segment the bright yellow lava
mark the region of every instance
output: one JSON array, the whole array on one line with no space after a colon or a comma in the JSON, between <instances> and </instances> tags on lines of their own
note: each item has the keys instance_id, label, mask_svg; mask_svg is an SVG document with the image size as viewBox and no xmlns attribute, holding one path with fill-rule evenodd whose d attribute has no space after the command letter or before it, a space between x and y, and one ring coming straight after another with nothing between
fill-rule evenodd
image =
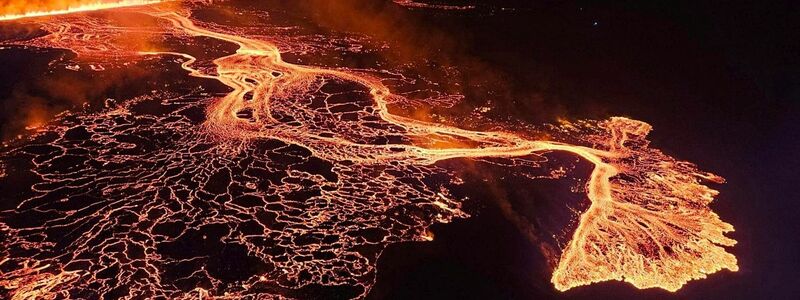
<instances>
[{"instance_id":1,"label":"bright yellow lava","mask_svg":"<svg viewBox=\"0 0 800 300\"><path fill-rule=\"evenodd\" d=\"M103 1L99 1L88 3L80 3L73 5L66 5L66 7L49 10L28 11L24 13L14 14L0 15L0 21L15 20L25 18L41 17L46 16L60 15L74 13L100 10L116 8L137 6L154 4L164 2L164 0L122 0L113 2Z\"/></svg>"}]
</instances>

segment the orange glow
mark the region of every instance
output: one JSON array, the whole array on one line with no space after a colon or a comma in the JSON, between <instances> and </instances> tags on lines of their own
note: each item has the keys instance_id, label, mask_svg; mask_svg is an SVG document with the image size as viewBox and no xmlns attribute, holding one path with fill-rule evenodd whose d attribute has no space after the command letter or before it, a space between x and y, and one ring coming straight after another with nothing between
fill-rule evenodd
<instances>
[{"instance_id":1,"label":"orange glow","mask_svg":"<svg viewBox=\"0 0 800 300\"><path fill-rule=\"evenodd\" d=\"M49 1L42 5L31 7L24 1L14 1L0 10L0 21L17 20L17 19L39 17L92 11L116 8L137 6L146 5L164 2L164 0L132 0L100 1L94 0L92 1ZM16 5L16 2L23 2Z\"/></svg>"},{"instance_id":2,"label":"orange glow","mask_svg":"<svg viewBox=\"0 0 800 300\"><path fill-rule=\"evenodd\" d=\"M703 184L706 180L721 181L719 177L698 171L694 165L677 160L649 147L645 136L653 129L648 123L620 117L598 122L561 120L552 134L571 137L575 143L550 139L531 139L526 134L507 131L475 131L433 122L426 118L395 114L390 109L391 104L407 100L391 91L380 79L349 69L332 69L288 63L282 59L280 49L273 43L247 34L199 25L184 13L141 7L140 12L165 21L162 33L177 33L191 37L204 37L232 43L239 47L234 53L213 59L214 71L196 67L197 58L187 53L154 50L151 46L117 55L180 57L180 66L192 76L217 80L233 90L206 106L206 118L198 135L220 142L214 156L233 159L258 140L277 140L307 149L313 157L332 162L348 162L348 166L336 170L338 177L350 176L365 182L378 176L390 185L394 175L360 173L351 169L350 165L383 167L394 165L417 168L432 167L438 162L450 159L499 158L513 159L555 151L568 153L595 165L586 184L586 197L592 204L580 217L578 226L560 258L550 281L560 291L601 281L622 280L640 288L660 288L674 292L691 280L702 278L723 269L738 271L737 259L723 248L737 243L724 235L733 230L733 226L724 222L708 207L718 192ZM339 107L326 102L319 108L310 108L299 95L310 94L331 81L344 81L364 89L369 101L357 114L369 114L379 126L368 126L362 120L346 121L333 112ZM13 295L44 295L55 286L72 279L76 275L37 275L45 266L32 272L26 266L24 274L37 273L25 281L36 283L24 289L15 281L6 280L7 274L0 275L0 286L16 291ZM430 200L429 205L445 216L436 221L443 222L455 217L466 217L457 202L437 192L417 197ZM80 54L83 45L102 42L56 32L52 38L35 41L57 47L67 47ZM154 3L159 1L124 1L113 4L97 4L57 11L61 13ZM365 143L366 137L385 137L391 135L407 138L402 143ZM405 200L402 196L388 194L381 197L370 196L356 203ZM320 203L334 203L345 197L333 192L321 192ZM312 228L329 217L324 210L302 225ZM418 228L414 239L430 241L435 237L427 228ZM213 291L198 287L183 297L210 297ZM305 264L289 260L275 265L294 272ZM278 119L279 112L292 112L295 120L291 126ZM248 286L275 279L260 274L246 281ZM54 14L46 12L32 12L19 16L7 16L2 19ZM319 177L308 176L307 181L322 187ZM266 256L261 252L252 246L250 251ZM108 112L109 117L120 111Z\"/></svg>"},{"instance_id":3,"label":"orange glow","mask_svg":"<svg viewBox=\"0 0 800 300\"><path fill-rule=\"evenodd\" d=\"M27 114L25 124L25 128L28 130L33 130L45 125L48 120L47 115L47 111L43 108L38 106L34 106L26 111Z\"/></svg>"},{"instance_id":4,"label":"orange glow","mask_svg":"<svg viewBox=\"0 0 800 300\"><path fill-rule=\"evenodd\" d=\"M57 287L62 284L75 280L79 276L78 272L68 272L62 271L56 274L52 274L47 272L41 272L51 267L48 265L41 266L34 262L26 261L21 268L8 274L4 274L0 280L0 286L14 291L11 295L11 300L48 299L55 299L58 293ZM1 265L9 259L5 259L0 262Z\"/></svg>"}]
</instances>

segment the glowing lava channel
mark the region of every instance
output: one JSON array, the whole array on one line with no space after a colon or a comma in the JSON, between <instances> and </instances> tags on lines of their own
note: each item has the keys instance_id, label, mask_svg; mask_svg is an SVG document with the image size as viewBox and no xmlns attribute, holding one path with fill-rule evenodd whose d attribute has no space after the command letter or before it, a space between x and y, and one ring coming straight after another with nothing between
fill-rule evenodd
<instances>
[{"instance_id":1,"label":"glowing lava channel","mask_svg":"<svg viewBox=\"0 0 800 300\"><path fill-rule=\"evenodd\" d=\"M16 20L18 19L40 17L69 14L81 12L85 12L101 10L117 8L129 7L147 5L165 2L165 0L122 0L120 1L99 1L86 3L72 4L64 5L67 7L54 7L53 9L32 11L27 11L23 13L0 15L0 21Z\"/></svg>"},{"instance_id":2,"label":"glowing lava channel","mask_svg":"<svg viewBox=\"0 0 800 300\"><path fill-rule=\"evenodd\" d=\"M608 280L624 280L639 288L659 287L674 292L689 280L701 278L720 269L738 270L735 257L717 245L732 246L736 242L722 235L733 230L732 226L719 220L707 207L717 192L699 183L696 178L723 181L715 175L699 174L688 165L678 162L658 152L642 152L629 148L629 144L639 145L652 128L648 124L625 118L614 118L603 125L610 135L594 142L608 148L603 150L548 141L530 141L511 133L501 132L478 132L415 120L389 113L387 98L393 94L378 80L344 72L292 65L281 60L279 50L273 44L236 36L212 32L196 27L189 19L174 13L158 15L171 20L175 26L190 34L211 37L235 43L240 47L236 54L216 60L221 81L236 90L211 107L208 126L226 137L235 132L239 138L272 137L277 133L247 130L252 126L236 116L238 110L251 105L263 108L268 117L269 100L275 95L268 94L256 98L264 103L249 104L242 97L249 89L243 78L264 78L250 73L254 66L263 65L265 70L278 69L294 76L293 83L301 86L317 76L334 76L358 82L368 86L381 116L386 121L405 128L412 134L456 136L484 145L478 148L431 149L412 145L392 145L392 148L404 148L403 154L374 146L359 145L361 150L370 154L372 163L406 158L407 154L428 164L451 158L516 157L549 151L563 151L575 154L595 165L587 186L591 206L583 215L571 241L563 253L552 280L556 288L563 291L573 287ZM623 173L641 178L642 182L631 186L613 182L612 178ZM344 140L330 140L343 146L353 146L352 142ZM694 213L690 207L700 204L704 209ZM631 159L640 165L629 165L621 162ZM652 173L637 174L644 170ZM317 152L321 156L328 156L323 152ZM198 71L187 68L192 74ZM262 120L267 123L275 120Z\"/></svg>"}]
</instances>

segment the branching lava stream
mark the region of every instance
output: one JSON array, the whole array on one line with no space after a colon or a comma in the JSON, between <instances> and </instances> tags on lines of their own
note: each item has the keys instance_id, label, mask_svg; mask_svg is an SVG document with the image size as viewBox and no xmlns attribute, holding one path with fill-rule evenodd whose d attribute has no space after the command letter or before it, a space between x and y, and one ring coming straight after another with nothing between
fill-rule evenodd
<instances>
[{"instance_id":1,"label":"branching lava stream","mask_svg":"<svg viewBox=\"0 0 800 300\"><path fill-rule=\"evenodd\" d=\"M381 251L389 243L430 240L427 229L431 224L469 216L461 210L461 200L450 196L449 187L460 183L455 174L438 163L452 159L506 158L514 160L555 151L571 153L595 165L586 186L586 197L591 203L562 254L550 280L558 291L607 280L624 280L639 288L659 287L674 292L687 282L724 269L737 271L737 259L722 247L736 244L723 234L734 230L708 208L717 192L702 182L724 180L648 147L649 124L619 116L605 121L580 121L552 127L544 140L509 131L475 131L418 120L392 113L391 107L411 100L392 92L382 79L360 71L297 65L283 61L277 45L232 27L203 23L191 17L191 10L153 6L125 7L126 12L146 14L160 21L155 28L138 29L150 35L188 41L204 38L237 45L235 53L213 59L213 68L198 67L199 58L181 51L123 46L108 38L132 30L103 23L102 17L73 15L46 19L43 27L52 34L20 44L73 50L82 58L117 56L133 59L176 58L191 76L217 80L233 90L218 98L194 92L140 98L93 113L64 115L34 136L3 149L0 164L6 175L0 178L0 187L9 188L29 166L34 183L30 190L3 196L2 200L14 206L0 212L0 285L13 299L93 297L236 298L247 296L301 298L311 292L302 289L313 285L362 287L351 296L364 297L375 280L374 268ZM248 264L235 272L225 268L224 260L234 256Z\"/></svg>"}]
</instances>

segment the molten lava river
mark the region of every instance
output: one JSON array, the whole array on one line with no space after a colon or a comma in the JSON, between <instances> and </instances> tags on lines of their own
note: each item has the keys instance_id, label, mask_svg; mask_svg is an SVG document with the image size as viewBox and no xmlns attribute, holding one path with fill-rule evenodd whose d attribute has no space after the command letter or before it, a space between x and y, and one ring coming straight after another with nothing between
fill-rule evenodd
<instances>
[{"instance_id":1,"label":"molten lava river","mask_svg":"<svg viewBox=\"0 0 800 300\"><path fill-rule=\"evenodd\" d=\"M737 259L725 249L737 243L724 235L734 229L708 207L718 192L706 185L724 180L648 146L649 124L620 116L604 120L563 121L549 126L478 126L491 123L478 112L468 116L470 123L425 118L426 107L449 107L464 99L413 76L382 67L362 68L307 63L301 57L363 51L381 44L362 36L338 37L336 42L318 34L300 37L293 26L269 25L272 13L218 9L214 17L200 18L224 3L127 1L77 1L73 6L6 7L3 26L35 27L40 33L7 42L5 46L42 51L66 50L48 68L80 72L108 72L133 69L151 73L175 71L175 76L128 100L107 99L99 106L62 113L43 125L5 143L0 150L0 290L7 299L95 298L176 299L246 298L314 298L320 289L344 287L346 297L364 298L375 282L377 259L390 243L435 240L428 227L473 215L463 207L465 199L452 191L465 183L453 162L487 164L534 177L561 178L565 169L547 158L557 153L592 166L577 191L586 200L586 209L575 213L574 225L556 252L550 282L559 291L609 280L625 281L638 288L659 288L674 292L688 282L725 269L737 271Z\"/></svg>"}]
</instances>

